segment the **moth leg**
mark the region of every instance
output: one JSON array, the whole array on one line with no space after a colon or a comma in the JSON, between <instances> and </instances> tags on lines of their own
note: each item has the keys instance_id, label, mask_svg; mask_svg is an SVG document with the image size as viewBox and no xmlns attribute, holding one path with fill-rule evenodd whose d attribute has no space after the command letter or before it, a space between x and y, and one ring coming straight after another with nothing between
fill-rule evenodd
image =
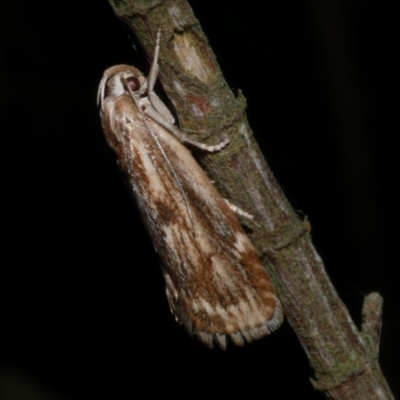
<instances>
[{"instance_id":1,"label":"moth leg","mask_svg":"<svg viewBox=\"0 0 400 400\"><path fill-rule=\"evenodd\" d=\"M225 139L218 144L213 146L207 145L197 141L191 139L183 132L169 121L164 118L159 112L151 107L148 107L144 109L145 114L175 136L178 140L184 144L188 144L198 148L204 151L211 152L215 152L219 151L223 148L229 143L229 139Z\"/></svg>"},{"instance_id":2,"label":"moth leg","mask_svg":"<svg viewBox=\"0 0 400 400\"><path fill-rule=\"evenodd\" d=\"M159 53L160 47L160 37L161 33L159 28L157 33L156 44L152 64L147 80L148 87L147 90L147 95L153 108L166 120L174 124L174 118L169 110L160 99L154 91L154 87L158 74L159 69L158 62Z\"/></svg>"},{"instance_id":3,"label":"moth leg","mask_svg":"<svg viewBox=\"0 0 400 400\"><path fill-rule=\"evenodd\" d=\"M251 220L252 221L254 221L254 216L251 214L250 214L243 210L231 203L225 198L223 198L223 199L231 210L238 215Z\"/></svg>"},{"instance_id":4,"label":"moth leg","mask_svg":"<svg viewBox=\"0 0 400 400\"><path fill-rule=\"evenodd\" d=\"M184 140L183 138L182 143L187 144L189 144L200 149L211 153L220 151L222 149L229 143L229 139L225 139L217 144L218 145L207 145L197 141L195 141L186 136L181 130L180 132L184 135Z\"/></svg>"},{"instance_id":5,"label":"moth leg","mask_svg":"<svg viewBox=\"0 0 400 400\"><path fill-rule=\"evenodd\" d=\"M154 50L153 60L149 74L147 78L148 86L148 91L153 92L154 87L157 77L159 68L158 64L158 60L160 47L160 41L161 31L160 28L157 32L155 49Z\"/></svg>"}]
</instances>

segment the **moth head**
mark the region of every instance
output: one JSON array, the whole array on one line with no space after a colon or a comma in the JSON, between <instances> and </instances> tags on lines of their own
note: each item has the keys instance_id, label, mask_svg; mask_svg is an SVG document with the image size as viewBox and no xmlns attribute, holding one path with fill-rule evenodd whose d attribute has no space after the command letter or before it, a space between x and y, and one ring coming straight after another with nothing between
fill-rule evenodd
<instances>
[{"instance_id":1,"label":"moth head","mask_svg":"<svg viewBox=\"0 0 400 400\"><path fill-rule=\"evenodd\" d=\"M147 81L141 72L134 67L126 65L118 65L110 68L105 71L99 86L97 100L98 104L102 107L105 96L119 96L131 92L140 95L146 92L147 88Z\"/></svg>"}]
</instances>

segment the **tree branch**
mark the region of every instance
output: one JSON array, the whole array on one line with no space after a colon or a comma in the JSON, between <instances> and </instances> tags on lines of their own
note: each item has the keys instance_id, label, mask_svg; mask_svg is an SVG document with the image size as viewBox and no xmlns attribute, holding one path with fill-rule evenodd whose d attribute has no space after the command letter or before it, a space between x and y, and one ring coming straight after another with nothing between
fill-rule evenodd
<instances>
[{"instance_id":1,"label":"tree branch","mask_svg":"<svg viewBox=\"0 0 400 400\"><path fill-rule=\"evenodd\" d=\"M222 132L230 138L230 145L220 153L209 155L202 155L199 161L224 197L254 215L259 226L246 222L251 231L248 235L259 252L283 304L286 317L298 336L315 371L314 388L323 391L333 399L393 399L392 395L378 363L378 345L380 316L382 302L379 294L371 294L367 299L363 314L364 318L363 331L358 330L327 276L321 259L311 243L308 224L298 219L263 158L250 130L245 113L246 102L240 92L236 99L224 79L206 37L186 0L109 0L115 11L130 27L151 59L157 30L161 27L160 80L178 115L181 128L205 133L196 134L198 139L214 144L221 138L215 137Z\"/></svg>"}]
</instances>

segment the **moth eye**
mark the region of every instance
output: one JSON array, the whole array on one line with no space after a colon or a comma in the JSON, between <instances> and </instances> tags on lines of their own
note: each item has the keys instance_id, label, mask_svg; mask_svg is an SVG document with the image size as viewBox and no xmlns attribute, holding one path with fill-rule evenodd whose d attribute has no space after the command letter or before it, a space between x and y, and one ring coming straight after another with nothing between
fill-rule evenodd
<instances>
[{"instance_id":1,"label":"moth eye","mask_svg":"<svg viewBox=\"0 0 400 400\"><path fill-rule=\"evenodd\" d=\"M139 90L141 85L139 79L133 76L132 76L126 79L126 81L128 86L130 90L135 91Z\"/></svg>"}]
</instances>

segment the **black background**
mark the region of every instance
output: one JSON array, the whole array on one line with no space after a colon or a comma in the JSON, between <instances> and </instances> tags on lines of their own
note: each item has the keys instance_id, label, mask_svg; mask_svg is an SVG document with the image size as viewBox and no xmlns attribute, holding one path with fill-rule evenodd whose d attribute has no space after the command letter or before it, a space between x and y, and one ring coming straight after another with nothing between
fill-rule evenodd
<instances>
[{"instance_id":1,"label":"black background","mask_svg":"<svg viewBox=\"0 0 400 400\"><path fill-rule=\"evenodd\" d=\"M170 315L158 262L134 204L116 166L115 159L104 140L95 99L103 69L118 63L133 64L147 72L149 66L140 49L133 50L134 37L124 27L105 0L56 3L17 0L0 5L1 64L0 69L1 104L1 228L3 235L0 258L0 399L30 399L33 391L50 391L66 399L187 398L226 398L234 394L253 398L260 395L270 399L320 398L307 379L312 373L302 348L287 323L270 337L240 349L231 346L227 352L207 350L178 326ZM310 217L314 243L325 261L328 273L358 326L364 294L378 290L385 299L380 357L382 368L395 394L400 394L397 366L399 358L399 321L397 309L399 234L399 199L398 112L400 27L392 2L354 1L345 2L285 1L274 4L252 0L242 4L228 1L210 2L194 1L190 2L209 40L228 82L235 94L240 87L248 101L248 114L253 130L266 158L299 215Z\"/></svg>"}]
</instances>

